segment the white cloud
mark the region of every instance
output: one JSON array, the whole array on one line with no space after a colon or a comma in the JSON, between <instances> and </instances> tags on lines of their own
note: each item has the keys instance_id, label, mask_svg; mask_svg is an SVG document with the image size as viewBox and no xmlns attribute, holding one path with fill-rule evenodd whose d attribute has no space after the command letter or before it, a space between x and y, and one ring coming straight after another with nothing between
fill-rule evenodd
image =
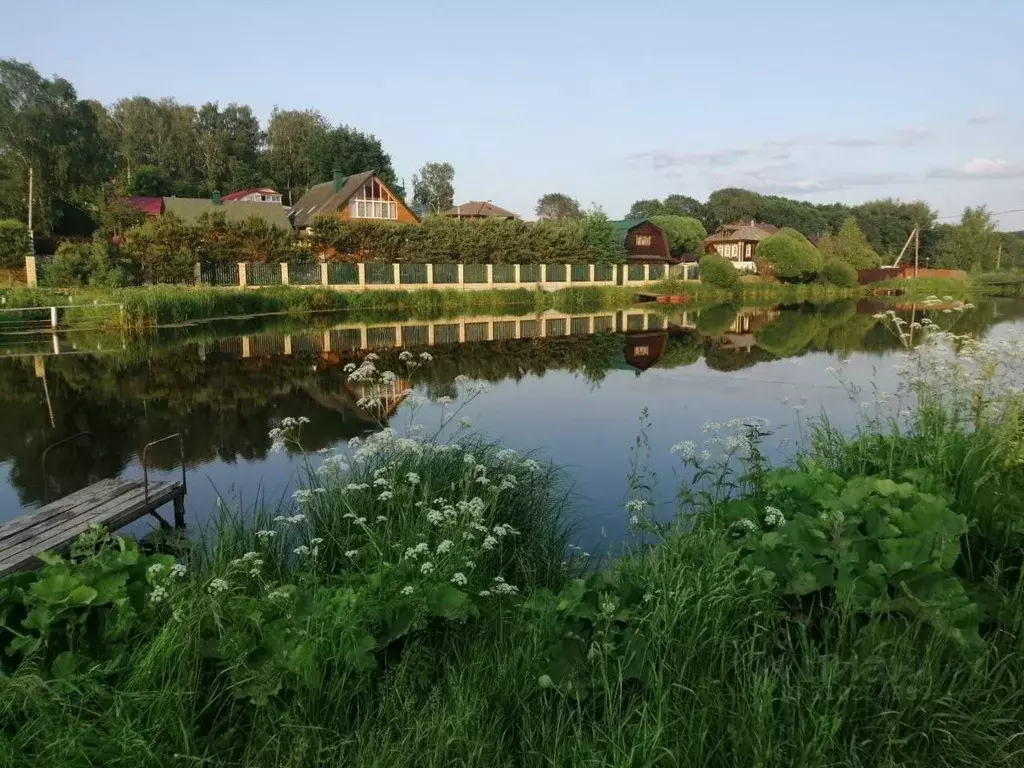
<instances>
[{"instance_id":1,"label":"white cloud","mask_svg":"<svg viewBox=\"0 0 1024 768\"><path fill-rule=\"evenodd\" d=\"M969 160L957 167L947 167L933 168L927 175L932 178L942 178L968 180L978 180L1011 179L1024 178L1024 165L1003 159L994 159L978 157Z\"/></svg>"},{"instance_id":2,"label":"white cloud","mask_svg":"<svg viewBox=\"0 0 1024 768\"><path fill-rule=\"evenodd\" d=\"M967 121L968 124L985 124L997 121L1002 118L999 114L990 110L979 110L969 117Z\"/></svg>"}]
</instances>

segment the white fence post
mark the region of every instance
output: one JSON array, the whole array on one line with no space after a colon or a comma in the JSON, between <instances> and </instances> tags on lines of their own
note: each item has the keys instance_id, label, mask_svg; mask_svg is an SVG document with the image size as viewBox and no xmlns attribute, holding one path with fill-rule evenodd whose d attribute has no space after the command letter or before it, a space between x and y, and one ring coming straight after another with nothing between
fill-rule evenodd
<instances>
[{"instance_id":1,"label":"white fence post","mask_svg":"<svg viewBox=\"0 0 1024 768\"><path fill-rule=\"evenodd\" d=\"M287 262L280 262L281 280L281 285L289 285L289 266Z\"/></svg>"},{"instance_id":2,"label":"white fence post","mask_svg":"<svg viewBox=\"0 0 1024 768\"><path fill-rule=\"evenodd\" d=\"M246 287L247 283L247 264L241 261L238 265L239 283L239 287Z\"/></svg>"},{"instance_id":3,"label":"white fence post","mask_svg":"<svg viewBox=\"0 0 1024 768\"><path fill-rule=\"evenodd\" d=\"M360 262L357 265L358 286L362 288L366 286L365 263Z\"/></svg>"},{"instance_id":4,"label":"white fence post","mask_svg":"<svg viewBox=\"0 0 1024 768\"><path fill-rule=\"evenodd\" d=\"M327 262L321 262L319 266L320 268L320 281L323 286L329 285L328 266Z\"/></svg>"},{"instance_id":5,"label":"white fence post","mask_svg":"<svg viewBox=\"0 0 1024 768\"><path fill-rule=\"evenodd\" d=\"M395 286L399 286L401 284L400 277L400 266L397 262L392 265L393 271L393 282Z\"/></svg>"},{"instance_id":6,"label":"white fence post","mask_svg":"<svg viewBox=\"0 0 1024 768\"><path fill-rule=\"evenodd\" d=\"M27 256L25 259L26 281L28 287L37 287L38 285L37 264L35 256Z\"/></svg>"},{"instance_id":7,"label":"white fence post","mask_svg":"<svg viewBox=\"0 0 1024 768\"><path fill-rule=\"evenodd\" d=\"M434 266L431 262L426 265L426 284L430 286L434 286L434 273L433 268Z\"/></svg>"}]
</instances>

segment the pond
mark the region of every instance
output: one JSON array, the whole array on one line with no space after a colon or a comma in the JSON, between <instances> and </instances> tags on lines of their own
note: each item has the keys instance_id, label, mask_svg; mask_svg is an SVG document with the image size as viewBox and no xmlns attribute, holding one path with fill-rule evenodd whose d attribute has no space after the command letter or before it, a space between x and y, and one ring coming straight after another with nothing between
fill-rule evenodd
<instances>
[{"instance_id":1,"label":"pond","mask_svg":"<svg viewBox=\"0 0 1024 768\"><path fill-rule=\"evenodd\" d=\"M400 435L410 428L411 418L432 432L443 418L439 398L459 398L482 381L490 386L461 410L472 431L563 466L572 485L577 543L599 551L622 540L631 460L656 481L654 494L667 515L672 509L681 464L669 449L680 440L704 441L704 424L751 416L766 418L772 425L765 449L773 459L784 460L806 436L807 419L826 411L834 424L851 429L874 390L894 392L900 341L874 314L887 308L878 302L845 300L820 305L772 306L713 305L697 309L645 305L590 313L429 319L324 315L226 322L162 330L144 338L105 333L67 333L56 337L9 336L0 340L0 523L102 477L141 475L140 453L145 443L175 432L183 433L188 483L187 518L194 531L212 514L218 497L243 507L287 499L307 460L299 453L272 453L268 431L286 417L308 417L301 440L313 464L318 452L379 428L380 417L358 405L363 394L343 369L372 351L380 356L379 366L402 373L399 352L428 353L432 361L398 379L383 418ZM977 335L1020 333L1024 300L979 301L976 309L956 314L909 304L895 309L910 320L930 316L939 326ZM174 477L177 451L165 445L151 453L152 477ZM91 434L51 450L43 467L45 447L84 431ZM141 535L156 524L147 518L130 528ZM418 407L400 393L407 387L422 397ZM451 422L444 437L460 432Z\"/></svg>"}]
</instances>

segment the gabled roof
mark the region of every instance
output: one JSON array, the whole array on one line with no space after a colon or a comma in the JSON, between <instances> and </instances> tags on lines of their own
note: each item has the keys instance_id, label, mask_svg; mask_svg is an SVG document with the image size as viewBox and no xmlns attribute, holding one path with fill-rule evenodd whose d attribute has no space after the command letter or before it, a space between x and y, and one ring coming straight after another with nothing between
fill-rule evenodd
<instances>
[{"instance_id":1,"label":"gabled roof","mask_svg":"<svg viewBox=\"0 0 1024 768\"><path fill-rule=\"evenodd\" d=\"M610 221L611 224L615 226L619 242L624 245L627 237L630 230L648 221L645 217L640 219L627 219Z\"/></svg>"},{"instance_id":2,"label":"gabled roof","mask_svg":"<svg viewBox=\"0 0 1024 768\"><path fill-rule=\"evenodd\" d=\"M454 217L464 216L469 217L519 218L517 214L495 205L488 201L471 201L450 209L441 214L445 216Z\"/></svg>"},{"instance_id":3,"label":"gabled roof","mask_svg":"<svg viewBox=\"0 0 1024 768\"><path fill-rule=\"evenodd\" d=\"M262 202L250 202L228 201L218 205L208 198L188 198L166 197L162 199L165 213L171 213L187 221L195 222L205 213L223 213L227 220L240 222L251 216L255 216L278 228L290 230L291 226L285 208L281 206Z\"/></svg>"},{"instance_id":4,"label":"gabled roof","mask_svg":"<svg viewBox=\"0 0 1024 768\"><path fill-rule=\"evenodd\" d=\"M162 213L162 198L158 197L142 196L131 196L126 198L129 204L134 208L149 215L158 216Z\"/></svg>"},{"instance_id":5,"label":"gabled roof","mask_svg":"<svg viewBox=\"0 0 1024 768\"><path fill-rule=\"evenodd\" d=\"M336 212L369 180L375 176L373 170L346 177L337 191L334 180L316 185L306 192L292 208L290 214L292 225L296 228L303 228L311 226L313 217L319 214Z\"/></svg>"},{"instance_id":6,"label":"gabled roof","mask_svg":"<svg viewBox=\"0 0 1024 768\"><path fill-rule=\"evenodd\" d=\"M244 197L254 193L259 193L263 195L280 195L281 193L271 188L251 188L230 193L222 196L222 201L237 201Z\"/></svg>"},{"instance_id":7,"label":"gabled roof","mask_svg":"<svg viewBox=\"0 0 1024 768\"><path fill-rule=\"evenodd\" d=\"M759 227L746 225L733 228L727 226L705 239L703 243L729 242L742 241L758 242L774 234Z\"/></svg>"}]
</instances>

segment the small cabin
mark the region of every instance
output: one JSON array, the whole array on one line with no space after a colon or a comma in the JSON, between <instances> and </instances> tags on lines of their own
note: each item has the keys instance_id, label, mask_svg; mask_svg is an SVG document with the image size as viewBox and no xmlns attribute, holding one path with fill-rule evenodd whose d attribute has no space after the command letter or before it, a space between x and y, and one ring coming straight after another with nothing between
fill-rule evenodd
<instances>
[{"instance_id":1,"label":"small cabin","mask_svg":"<svg viewBox=\"0 0 1024 768\"><path fill-rule=\"evenodd\" d=\"M666 233L659 227L648 219L632 220L631 219L610 222L616 227L619 238L628 255L629 259L633 261L648 261L657 262L670 260L671 256Z\"/></svg>"}]
</instances>

